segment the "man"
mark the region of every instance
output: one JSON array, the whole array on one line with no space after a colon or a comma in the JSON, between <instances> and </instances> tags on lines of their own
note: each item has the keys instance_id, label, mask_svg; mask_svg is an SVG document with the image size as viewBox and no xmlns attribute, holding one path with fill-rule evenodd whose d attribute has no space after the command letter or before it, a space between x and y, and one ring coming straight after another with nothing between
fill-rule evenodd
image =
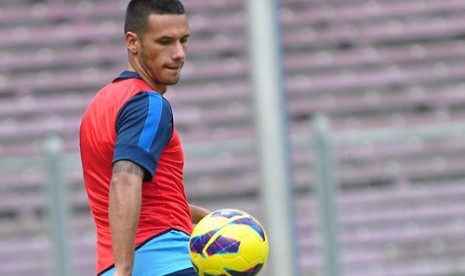
<instances>
[{"instance_id":1,"label":"man","mask_svg":"<svg viewBox=\"0 0 465 276\"><path fill-rule=\"evenodd\" d=\"M169 86L178 82L188 46L189 32L188 20L181 2L177 0L131 0L127 7L125 23L125 40L128 52L128 69L99 91L88 107L82 119L80 131L80 147L84 178L89 203L97 231L97 275L157 275L196 275L189 258L188 243L193 224L210 212L205 209L188 204L183 187L183 166L184 158L180 141L174 123L170 104L163 96Z\"/></svg>"}]
</instances>

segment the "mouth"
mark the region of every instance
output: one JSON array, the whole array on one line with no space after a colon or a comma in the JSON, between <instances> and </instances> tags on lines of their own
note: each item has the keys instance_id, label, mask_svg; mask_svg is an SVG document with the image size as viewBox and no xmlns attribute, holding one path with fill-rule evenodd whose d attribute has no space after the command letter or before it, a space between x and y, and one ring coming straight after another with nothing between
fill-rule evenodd
<instances>
[{"instance_id":1,"label":"mouth","mask_svg":"<svg viewBox=\"0 0 465 276\"><path fill-rule=\"evenodd\" d=\"M182 64L178 64L180 65L167 65L164 67L170 71L175 72L179 72L181 70L182 66Z\"/></svg>"}]
</instances>

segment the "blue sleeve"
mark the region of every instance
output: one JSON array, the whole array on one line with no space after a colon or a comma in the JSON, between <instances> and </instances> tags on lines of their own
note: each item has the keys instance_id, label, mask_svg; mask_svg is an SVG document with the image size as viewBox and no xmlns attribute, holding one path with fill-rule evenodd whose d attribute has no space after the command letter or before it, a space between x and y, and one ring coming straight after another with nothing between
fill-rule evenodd
<instances>
[{"instance_id":1,"label":"blue sleeve","mask_svg":"<svg viewBox=\"0 0 465 276\"><path fill-rule=\"evenodd\" d=\"M121 109L116 120L116 124L115 128L117 136L114 151L113 163L120 160L129 160L139 165L145 170L144 181L151 181L155 172L161 153L172 137L173 127L172 112L168 101L159 94L154 92L144 92L131 98Z\"/></svg>"}]
</instances>

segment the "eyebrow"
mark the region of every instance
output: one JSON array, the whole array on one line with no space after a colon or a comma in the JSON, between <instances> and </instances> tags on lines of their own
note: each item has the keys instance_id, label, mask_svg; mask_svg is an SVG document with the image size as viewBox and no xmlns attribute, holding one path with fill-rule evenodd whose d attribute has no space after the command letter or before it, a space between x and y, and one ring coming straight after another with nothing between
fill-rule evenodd
<instances>
[{"instance_id":1,"label":"eyebrow","mask_svg":"<svg viewBox=\"0 0 465 276\"><path fill-rule=\"evenodd\" d=\"M171 39L175 38L172 36L167 35L163 35L163 36L157 38L156 40ZM190 34L187 34L181 37L179 38L189 38L190 36Z\"/></svg>"}]
</instances>

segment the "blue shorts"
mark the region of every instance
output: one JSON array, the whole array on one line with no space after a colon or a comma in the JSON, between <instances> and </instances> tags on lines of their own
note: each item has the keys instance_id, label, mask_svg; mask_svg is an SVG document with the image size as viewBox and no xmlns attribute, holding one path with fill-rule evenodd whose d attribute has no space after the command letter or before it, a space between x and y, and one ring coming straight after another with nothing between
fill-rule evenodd
<instances>
[{"instance_id":1,"label":"blue shorts","mask_svg":"<svg viewBox=\"0 0 465 276\"><path fill-rule=\"evenodd\" d=\"M197 275L193 268L189 255L189 237L186 233L179 231L171 230L148 241L138 248L136 249L133 270L133 276L196 276ZM104 276L112 276L114 273L114 267L99 275Z\"/></svg>"},{"instance_id":2,"label":"blue shorts","mask_svg":"<svg viewBox=\"0 0 465 276\"><path fill-rule=\"evenodd\" d=\"M198 276L198 275L193 268L189 268L184 270L178 271L164 276Z\"/></svg>"}]
</instances>

